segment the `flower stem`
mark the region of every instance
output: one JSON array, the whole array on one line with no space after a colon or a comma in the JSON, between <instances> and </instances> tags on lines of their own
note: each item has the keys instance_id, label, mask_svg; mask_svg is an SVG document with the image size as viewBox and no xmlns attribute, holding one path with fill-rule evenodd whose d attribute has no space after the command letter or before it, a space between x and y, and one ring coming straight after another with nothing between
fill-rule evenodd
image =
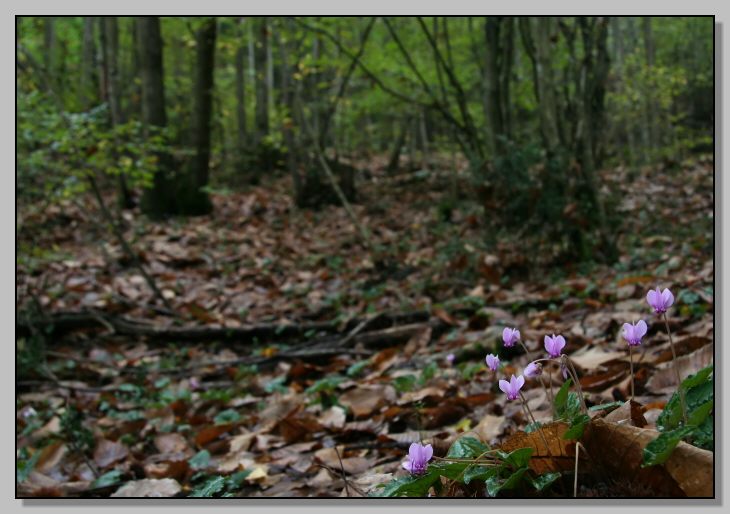
<instances>
[{"instance_id":1,"label":"flower stem","mask_svg":"<svg viewBox=\"0 0 730 514\"><path fill-rule=\"evenodd\" d=\"M635 394L634 389L634 381L633 360L632 356L633 354L632 347L633 346L629 345L630 366L631 382L631 400L633 403Z\"/></svg>"},{"instance_id":2,"label":"flower stem","mask_svg":"<svg viewBox=\"0 0 730 514\"><path fill-rule=\"evenodd\" d=\"M578 377L577 373L571 361L564 353L562 357L569 367L569 372L573 378L581 403L583 411L587 414L588 410L585 401L580 383Z\"/></svg>"},{"instance_id":3,"label":"flower stem","mask_svg":"<svg viewBox=\"0 0 730 514\"><path fill-rule=\"evenodd\" d=\"M532 423L537 429L542 439L548 454L551 458L553 457L550 449L549 445L540 425L538 425L527 403L527 401L521 391L519 392L522 402L523 406L527 412L530 420L531 419Z\"/></svg>"},{"instance_id":4,"label":"flower stem","mask_svg":"<svg viewBox=\"0 0 730 514\"><path fill-rule=\"evenodd\" d=\"M686 426L688 421L685 398L685 394L681 384L681 380L675 350L671 333L669 326L666 311L663 315L668 336L673 359L673 366L677 382L684 424Z\"/></svg>"}]
</instances>

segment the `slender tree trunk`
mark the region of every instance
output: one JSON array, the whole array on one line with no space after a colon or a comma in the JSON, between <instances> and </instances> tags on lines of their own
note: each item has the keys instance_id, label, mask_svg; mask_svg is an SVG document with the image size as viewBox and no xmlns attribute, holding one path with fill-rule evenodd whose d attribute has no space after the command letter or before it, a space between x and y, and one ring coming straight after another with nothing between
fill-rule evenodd
<instances>
[{"instance_id":1,"label":"slender tree trunk","mask_svg":"<svg viewBox=\"0 0 730 514\"><path fill-rule=\"evenodd\" d=\"M121 95L118 52L119 40L117 17L101 17L101 43L102 49L104 96L109 107L111 126L115 127L124 123L121 105ZM124 209L133 207L133 201L124 174L119 174L119 181L118 200L120 208Z\"/></svg>"},{"instance_id":2,"label":"slender tree trunk","mask_svg":"<svg viewBox=\"0 0 730 514\"><path fill-rule=\"evenodd\" d=\"M662 125L657 124L657 113L658 109L655 98L650 89L646 93L646 121L649 144L651 148L656 148L661 145L658 128ZM655 47L652 26L652 17L642 17L642 28L645 52L646 65L650 75L652 74L655 60Z\"/></svg>"},{"instance_id":3,"label":"slender tree trunk","mask_svg":"<svg viewBox=\"0 0 730 514\"><path fill-rule=\"evenodd\" d=\"M269 43L267 18L256 18L255 25L256 38L254 51L255 69L255 81L256 103L255 117L256 133L256 144L260 145L262 141L269 133L269 109L268 105L269 101L268 95L266 63Z\"/></svg>"},{"instance_id":4,"label":"slender tree trunk","mask_svg":"<svg viewBox=\"0 0 730 514\"><path fill-rule=\"evenodd\" d=\"M504 134L504 123L501 102L500 59L503 54L503 50L500 44L500 30L503 21L502 17L488 16L485 23L487 62L485 67L487 75L484 81L487 85L486 92L486 101L488 120L490 131L490 150L493 155L500 156L504 153L502 138Z\"/></svg>"},{"instance_id":5,"label":"slender tree trunk","mask_svg":"<svg viewBox=\"0 0 730 514\"><path fill-rule=\"evenodd\" d=\"M160 27L160 21L158 17L138 17L137 22L137 42L139 57L142 96L141 101L142 118L149 136L162 130L166 127L166 121L163 63L163 46ZM175 213L175 192L173 188L174 182L171 173L172 168L170 156L166 153L158 154L158 168L154 175L153 184L151 188L146 189L142 201L142 210L152 218L160 218Z\"/></svg>"},{"instance_id":6,"label":"slender tree trunk","mask_svg":"<svg viewBox=\"0 0 730 514\"><path fill-rule=\"evenodd\" d=\"M178 198L181 214L202 215L212 212L212 205L208 193L202 189L209 184L209 166L211 142L211 120L212 116L215 60L215 48L217 21L214 17L203 21L202 25L196 33L196 68L193 96L194 105L192 119L191 144L194 154L190 159L186 177L184 190L180 191Z\"/></svg>"},{"instance_id":7,"label":"slender tree trunk","mask_svg":"<svg viewBox=\"0 0 730 514\"><path fill-rule=\"evenodd\" d=\"M237 127L237 153L239 157L239 166L242 164L247 140L246 99L246 74L245 64L246 48L242 43L237 49L235 63L235 79L236 101ZM238 22L240 29L244 23L244 19L240 18ZM243 37L243 31L239 29L239 38Z\"/></svg>"},{"instance_id":8,"label":"slender tree trunk","mask_svg":"<svg viewBox=\"0 0 730 514\"><path fill-rule=\"evenodd\" d=\"M97 89L96 84L95 69L96 69L94 29L95 21L95 17L84 17L83 22L82 52L81 65L81 73L79 91L79 101L81 108L85 111L91 108L95 102Z\"/></svg>"}]
</instances>

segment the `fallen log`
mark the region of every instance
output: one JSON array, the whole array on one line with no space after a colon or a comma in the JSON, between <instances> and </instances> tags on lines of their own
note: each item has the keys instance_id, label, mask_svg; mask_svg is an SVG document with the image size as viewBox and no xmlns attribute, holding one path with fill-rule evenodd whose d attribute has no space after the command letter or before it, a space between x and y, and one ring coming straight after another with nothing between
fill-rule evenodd
<instances>
[{"instance_id":1,"label":"fallen log","mask_svg":"<svg viewBox=\"0 0 730 514\"><path fill-rule=\"evenodd\" d=\"M79 330L103 330L112 331L116 334L144 338L150 341L167 342L188 342L221 341L239 343L261 342L274 339L287 340L325 334L333 334L354 329L369 320L360 318L354 318L346 322L329 321L296 323L268 323L238 327L182 326L155 325L119 315L114 315L98 311L63 311L47 314L42 317L20 316L16 322L16 337L28 337L34 328L41 333L60 337ZM380 314L368 324L368 330L372 331L426 322L430 319L430 313L424 310L404 313ZM391 332L394 338L407 337L408 329Z\"/></svg>"}]
</instances>

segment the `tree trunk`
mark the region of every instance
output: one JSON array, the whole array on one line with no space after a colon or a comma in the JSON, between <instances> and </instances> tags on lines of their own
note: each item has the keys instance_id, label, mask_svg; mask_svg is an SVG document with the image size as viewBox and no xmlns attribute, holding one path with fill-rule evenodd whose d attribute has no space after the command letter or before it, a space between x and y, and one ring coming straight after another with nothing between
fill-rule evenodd
<instances>
[{"instance_id":1,"label":"tree trunk","mask_svg":"<svg viewBox=\"0 0 730 514\"><path fill-rule=\"evenodd\" d=\"M163 46L160 28L160 21L158 17L137 17L137 44L139 56L141 83L141 103L142 117L148 137L163 130L166 125L163 62ZM175 192L173 188L174 181L171 172L172 168L170 155L162 152L158 156L158 168L154 174L153 186L145 190L142 201L142 211L154 219L162 218L175 212Z\"/></svg>"},{"instance_id":2,"label":"tree trunk","mask_svg":"<svg viewBox=\"0 0 730 514\"><path fill-rule=\"evenodd\" d=\"M183 187L178 194L179 210L181 214L192 215L204 215L212 212L212 205L208 193L202 189L208 184L211 140L211 122L214 81L215 49L217 22L215 18L209 18L204 21L196 33L196 73L193 94L194 107L192 117L191 146L194 153L190 159Z\"/></svg>"},{"instance_id":3,"label":"tree trunk","mask_svg":"<svg viewBox=\"0 0 730 514\"><path fill-rule=\"evenodd\" d=\"M237 153L239 157L239 167L243 162L247 138L246 101L245 93L246 89L245 71L245 57L246 47L241 43L236 52L235 65L235 80L236 102L237 124ZM240 29L244 23L244 19L240 18L238 22L239 26L239 38L243 38L243 31Z\"/></svg>"},{"instance_id":4,"label":"tree trunk","mask_svg":"<svg viewBox=\"0 0 730 514\"><path fill-rule=\"evenodd\" d=\"M661 145L658 128L661 124L657 124L657 114L658 108L654 96L649 88L646 92L646 122L649 146L653 149ZM644 43L646 64L649 74L652 75L655 59L655 47L652 28L652 17L642 17L642 28Z\"/></svg>"},{"instance_id":5,"label":"tree trunk","mask_svg":"<svg viewBox=\"0 0 730 514\"><path fill-rule=\"evenodd\" d=\"M121 107L121 95L118 59L118 47L119 39L117 17L101 17L101 43L102 49L104 96L109 107L111 127L115 127L124 123ZM118 201L120 208L125 209L133 207L133 201L124 174L119 174L119 180Z\"/></svg>"},{"instance_id":6,"label":"tree trunk","mask_svg":"<svg viewBox=\"0 0 730 514\"><path fill-rule=\"evenodd\" d=\"M504 133L504 123L501 105L500 57L504 55L500 43L500 29L503 21L502 17L488 16L485 22L486 46L487 55L486 64L486 101L488 120L490 131L490 150L493 155L500 156L504 154L504 148L502 140Z\"/></svg>"},{"instance_id":7,"label":"tree trunk","mask_svg":"<svg viewBox=\"0 0 730 514\"><path fill-rule=\"evenodd\" d=\"M95 104L97 87L95 72L96 68L94 31L95 17L84 17L83 22L82 52L81 65L81 81L79 89L79 102L82 110L88 110Z\"/></svg>"},{"instance_id":8,"label":"tree trunk","mask_svg":"<svg viewBox=\"0 0 730 514\"><path fill-rule=\"evenodd\" d=\"M254 51L255 71L255 82L256 104L255 115L256 135L256 144L260 145L263 140L269 133L268 99L267 76L266 63L269 43L267 18L257 18L255 22L255 28L256 38Z\"/></svg>"}]
</instances>

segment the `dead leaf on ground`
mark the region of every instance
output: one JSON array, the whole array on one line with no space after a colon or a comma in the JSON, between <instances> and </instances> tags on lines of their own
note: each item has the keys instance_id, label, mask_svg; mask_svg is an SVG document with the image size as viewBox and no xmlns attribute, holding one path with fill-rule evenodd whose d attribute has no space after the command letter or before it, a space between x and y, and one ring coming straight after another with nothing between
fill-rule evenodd
<instances>
[{"instance_id":1,"label":"dead leaf on ground","mask_svg":"<svg viewBox=\"0 0 730 514\"><path fill-rule=\"evenodd\" d=\"M603 419L606 421L619 424L626 424L638 427L643 427L647 425L647 422L643 415L643 407L635 401L629 400L619 407L606 415Z\"/></svg>"},{"instance_id":2,"label":"dead leaf on ground","mask_svg":"<svg viewBox=\"0 0 730 514\"><path fill-rule=\"evenodd\" d=\"M323 448L315 452L315 458L333 470L338 471L342 469L348 474L353 475L359 474L367 470L372 466L372 462L368 459L361 457L356 457L341 458L341 463L339 459L335 448ZM339 447L339 455L342 457L343 450Z\"/></svg>"},{"instance_id":3,"label":"dead leaf on ground","mask_svg":"<svg viewBox=\"0 0 730 514\"><path fill-rule=\"evenodd\" d=\"M528 433L521 431L514 434L500 446L503 451L509 452L522 448L530 447L534 450L529 462L529 467L539 474L558 471L573 470L575 465L575 442L563 439L565 433L569 428L568 424L561 422L555 422L543 425L541 429ZM584 470L588 468L581 462L580 469Z\"/></svg>"},{"instance_id":4,"label":"dead leaf on ground","mask_svg":"<svg viewBox=\"0 0 730 514\"><path fill-rule=\"evenodd\" d=\"M154 444L161 453L172 453L183 452L189 448L189 445L185 437L178 433L170 433L160 434L155 437Z\"/></svg>"},{"instance_id":5,"label":"dead leaf on ground","mask_svg":"<svg viewBox=\"0 0 730 514\"><path fill-rule=\"evenodd\" d=\"M145 479L129 482L121 486L116 492L110 496L114 497L172 497L178 494L181 490L181 486L176 480L169 478L163 479Z\"/></svg>"},{"instance_id":6,"label":"dead leaf on ground","mask_svg":"<svg viewBox=\"0 0 730 514\"><path fill-rule=\"evenodd\" d=\"M586 433L582 441L592 458L601 466L610 472L646 486L658 496L667 496L712 497L714 481L713 454L709 451L700 449L683 442L679 443L667 461L662 465L641 468L643 448L659 435L658 431L611 423L601 419L594 419L586 429Z\"/></svg>"},{"instance_id":7,"label":"dead leaf on ground","mask_svg":"<svg viewBox=\"0 0 730 514\"><path fill-rule=\"evenodd\" d=\"M347 391L340 396L338 400L340 404L350 409L355 417L363 417L371 414L384 405L395 400L395 391L392 386L386 385L365 385L367 386L356 387Z\"/></svg>"},{"instance_id":8,"label":"dead leaf on ground","mask_svg":"<svg viewBox=\"0 0 730 514\"><path fill-rule=\"evenodd\" d=\"M708 344L689 354L677 358L677 366L681 377L686 377L711 364L714 358L714 345ZM648 379L645 386L648 391L657 394L666 393L668 388L674 391L677 386L673 362L671 361L657 366L657 368L653 375Z\"/></svg>"},{"instance_id":9,"label":"dead leaf on ground","mask_svg":"<svg viewBox=\"0 0 730 514\"><path fill-rule=\"evenodd\" d=\"M101 439L97 444L94 454L94 462L102 469L127 457L129 450L124 444L106 439Z\"/></svg>"}]
</instances>

